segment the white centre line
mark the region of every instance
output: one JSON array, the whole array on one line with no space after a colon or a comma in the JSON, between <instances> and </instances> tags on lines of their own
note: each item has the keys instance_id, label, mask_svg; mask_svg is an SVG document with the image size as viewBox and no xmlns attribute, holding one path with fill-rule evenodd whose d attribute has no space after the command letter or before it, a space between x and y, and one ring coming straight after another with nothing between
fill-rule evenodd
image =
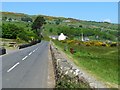
<instances>
[{"instance_id":1,"label":"white centre line","mask_svg":"<svg viewBox=\"0 0 120 90\"><path fill-rule=\"evenodd\" d=\"M37 50L39 48L34 49Z\"/></svg>"},{"instance_id":2,"label":"white centre line","mask_svg":"<svg viewBox=\"0 0 120 90\"><path fill-rule=\"evenodd\" d=\"M26 56L21 60L25 60L28 56Z\"/></svg>"},{"instance_id":3,"label":"white centre line","mask_svg":"<svg viewBox=\"0 0 120 90\"><path fill-rule=\"evenodd\" d=\"M6 72L9 72L14 69L18 64L19 66L19 62L17 63Z\"/></svg>"},{"instance_id":4,"label":"white centre line","mask_svg":"<svg viewBox=\"0 0 120 90\"><path fill-rule=\"evenodd\" d=\"M32 51L35 52L35 50Z\"/></svg>"},{"instance_id":5,"label":"white centre line","mask_svg":"<svg viewBox=\"0 0 120 90\"><path fill-rule=\"evenodd\" d=\"M31 52L28 54L31 55L33 53Z\"/></svg>"}]
</instances>

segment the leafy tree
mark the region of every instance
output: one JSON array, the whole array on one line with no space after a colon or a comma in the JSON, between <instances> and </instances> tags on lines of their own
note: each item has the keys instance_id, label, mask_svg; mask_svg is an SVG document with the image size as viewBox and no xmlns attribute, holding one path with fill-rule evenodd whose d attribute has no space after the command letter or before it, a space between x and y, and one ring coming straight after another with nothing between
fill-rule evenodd
<instances>
[{"instance_id":1,"label":"leafy tree","mask_svg":"<svg viewBox=\"0 0 120 90\"><path fill-rule=\"evenodd\" d=\"M12 18L7 19L10 21L8 22L12 21Z\"/></svg>"},{"instance_id":2,"label":"leafy tree","mask_svg":"<svg viewBox=\"0 0 120 90\"><path fill-rule=\"evenodd\" d=\"M38 37L33 31L29 30L29 31L25 29L23 29L17 36L17 38L21 38L19 39L29 42L27 41L31 41L37 39L38 39Z\"/></svg>"},{"instance_id":3,"label":"leafy tree","mask_svg":"<svg viewBox=\"0 0 120 90\"><path fill-rule=\"evenodd\" d=\"M84 26L80 25L78 26L81 28Z\"/></svg>"},{"instance_id":4,"label":"leafy tree","mask_svg":"<svg viewBox=\"0 0 120 90\"><path fill-rule=\"evenodd\" d=\"M2 17L2 20L6 21L7 19L7 17Z\"/></svg>"},{"instance_id":5,"label":"leafy tree","mask_svg":"<svg viewBox=\"0 0 120 90\"><path fill-rule=\"evenodd\" d=\"M18 27L14 24L3 24L2 27L2 36L3 38L16 39L17 35L22 29Z\"/></svg>"},{"instance_id":6,"label":"leafy tree","mask_svg":"<svg viewBox=\"0 0 120 90\"><path fill-rule=\"evenodd\" d=\"M38 16L34 21L32 25L32 30L36 30L35 31L38 36L41 36L41 32L43 32L41 30L43 25L46 24L44 17Z\"/></svg>"},{"instance_id":7,"label":"leafy tree","mask_svg":"<svg viewBox=\"0 0 120 90\"><path fill-rule=\"evenodd\" d=\"M49 32L52 33L53 31L52 27L51 29L50 27Z\"/></svg>"},{"instance_id":8,"label":"leafy tree","mask_svg":"<svg viewBox=\"0 0 120 90\"><path fill-rule=\"evenodd\" d=\"M30 22L28 21L32 22L32 18L28 17L22 17L21 20L26 22Z\"/></svg>"},{"instance_id":9,"label":"leafy tree","mask_svg":"<svg viewBox=\"0 0 120 90\"><path fill-rule=\"evenodd\" d=\"M58 19L56 21L55 19L55 24L58 25L59 25L61 21L62 20Z\"/></svg>"}]
</instances>

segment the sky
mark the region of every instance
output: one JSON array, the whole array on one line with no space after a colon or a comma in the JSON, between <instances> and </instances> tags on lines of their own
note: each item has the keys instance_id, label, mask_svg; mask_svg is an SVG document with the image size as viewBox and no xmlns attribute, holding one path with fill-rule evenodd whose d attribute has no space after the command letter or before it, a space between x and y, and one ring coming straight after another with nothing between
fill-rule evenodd
<instances>
[{"instance_id":1,"label":"sky","mask_svg":"<svg viewBox=\"0 0 120 90\"><path fill-rule=\"evenodd\" d=\"M64 17L76 18L77 19L91 21L106 21L114 23L118 23L118 3L116 2L2 2L2 10L0 11L5 11L14 12L23 13L33 15L37 15L39 14L51 16Z\"/></svg>"}]
</instances>

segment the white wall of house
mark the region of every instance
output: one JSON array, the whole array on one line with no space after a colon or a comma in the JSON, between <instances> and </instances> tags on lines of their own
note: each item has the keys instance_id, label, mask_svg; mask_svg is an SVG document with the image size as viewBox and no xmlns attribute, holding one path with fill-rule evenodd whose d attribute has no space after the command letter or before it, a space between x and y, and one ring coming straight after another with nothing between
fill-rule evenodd
<instances>
[{"instance_id":1,"label":"white wall of house","mask_svg":"<svg viewBox=\"0 0 120 90\"><path fill-rule=\"evenodd\" d=\"M58 36L58 40L61 41L61 40L65 40L67 36L66 36L62 33Z\"/></svg>"},{"instance_id":2,"label":"white wall of house","mask_svg":"<svg viewBox=\"0 0 120 90\"><path fill-rule=\"evenodd\" d=\"M65 20L62 22L71 22L71 20Z\"/></svg>"}]
</instances>

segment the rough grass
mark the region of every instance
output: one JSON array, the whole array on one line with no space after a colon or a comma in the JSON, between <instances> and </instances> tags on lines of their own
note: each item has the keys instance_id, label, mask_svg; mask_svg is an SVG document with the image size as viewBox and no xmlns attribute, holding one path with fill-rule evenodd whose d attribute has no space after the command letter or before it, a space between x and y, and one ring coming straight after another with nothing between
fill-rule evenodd
<instances>
[{"instance_id":1,"label":"rough grass","mask_svg":"<svg viewBox=\"0 0 120 90\"><path fill-rule=\"evenodd\" d=\"M118 83L118 48L116 47L104 47L100 46L102 47L90 46L80 46L73 44L69 44L68 46L67 44L67 49L66 53L72 56L74 58L74 62L79 66L85 68L88 72L93 74L94 75L100 80L106 82L106 84L110 85L111 86L117 85ZM66 47L66 43L62 43L57 41L55 41L55 44L59 46L60 46L63 50L65 45ZM77 53L71 54L70 54L69 49L70 47L74 48L76 52Z\"/></svg>"}]
</instances>

